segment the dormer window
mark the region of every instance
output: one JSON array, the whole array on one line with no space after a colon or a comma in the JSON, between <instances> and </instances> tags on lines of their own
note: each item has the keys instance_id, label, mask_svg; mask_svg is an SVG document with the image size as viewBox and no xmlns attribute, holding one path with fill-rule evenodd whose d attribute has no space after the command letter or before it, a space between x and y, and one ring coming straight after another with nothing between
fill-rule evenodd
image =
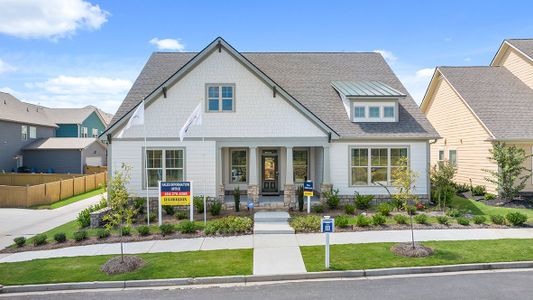
<instances>
[{"instance_id":1,"label":"dormer window","mask_svg":"<svg viewBox=\"0 0 533 300\"><path fill-rule=\"evenodd\" d=\"M207 104L207 112L231 112L235 110L235 84L207 84L206 88Z\"/></svg>"},{"instance_id":2,"label":"dormer window","mask_svg":"<svg viewBox=\"0 0 533 300\"><path fill-rule=\"evenodd\" d=\"M352 107L352 116L351 118L353 122L396 122L397 120L396 115L397 117L397 101L391 100L381 100L377 101L363 100L351 100Z\"/></svg>"}]
</instances>

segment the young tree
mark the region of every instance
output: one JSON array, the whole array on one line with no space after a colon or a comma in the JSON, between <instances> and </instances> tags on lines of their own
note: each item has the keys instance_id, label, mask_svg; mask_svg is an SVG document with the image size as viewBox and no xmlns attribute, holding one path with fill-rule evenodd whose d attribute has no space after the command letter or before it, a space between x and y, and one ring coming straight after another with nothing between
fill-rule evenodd
<instances>
[{"instance_id":1,"label":"young tree","mask_svg":"<svg viewBox=\"0 0 533 300\"><path fill-rule=\"evenodd\" d=\"M456 171L455 166L446 161L434 166L431 171L430 176L432 187L432 193L433 199L437 199L437 205L440 209L444 211L447 203L452 199L456 192L456 190L453 181Z\"/></svg>"},{"instance_id":2,"label":"young tree","mask_svg":"<svg viewBox=\"0 0 533 300\"><path fill-rule=\"evenodd\" d=\"M491 155L489 159L497 163L498 171L488 170L483 170L491 175L484 179L497 185L497 190L499 194L503 199L510 200L514 199L518 195L520 191L524 189L527 181L531 176L531 172L523 166L524 163L530 155L526 155L525 151L521 148L514 146L508 146L504 143L496 142L490 150Z\"/></svg>"},{"instance_id":3,"label":"young tree","mask_svg":"<svg viewBox=\"0 0 533 300\"><path fill-rule=\"evenodd\" d=\"M412 213L408 208L408 204L410 200L417 202L419 201L419 197L414 193L416 179L418 178L419 174L416 172L411 170L409 166L407 157L403 157L399 159L399 167L396 167L392 172L392 185L396 188L396 192L392 195L393 199L402 203L404 208L408 213L410 217L411 232L412 242L412 250L416 247L414 238L413 221Z\"/></svg>"}]
</instances>

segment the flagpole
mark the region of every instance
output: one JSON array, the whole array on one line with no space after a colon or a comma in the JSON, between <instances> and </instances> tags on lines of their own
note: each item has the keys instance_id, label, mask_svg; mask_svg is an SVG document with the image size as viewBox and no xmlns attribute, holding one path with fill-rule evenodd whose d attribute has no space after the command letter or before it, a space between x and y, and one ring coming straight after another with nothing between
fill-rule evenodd
<instances>
[{"instance_id":1,"label":"flagpole","mask_svg":"<svg viewBox=\"0 0 533 300\"><path fill-rule=\"evenodd\" d=\"M204 227L206 224L206 186L206 178L204 175L203 186L203 193L204 219ZM205 165L205 138L203 134L202 136L202 141L204 148L202 154L203 152L203 161Z\"/></svg>"},{"instance_id":2,"label":"flagpole","mask_svg":"<svg viewBox=\"0 0 533 300\"><path fill-rule=\"evenodd\" d=\"M150 213L149 192L149 182L147 164L148 157L147 146L146 124L146 123L147 122L143 122L143 126L144 144L144 153L145 151L144 160L144 164L146 180L146 192L147 212L147 224L149 227L150 223Z\"/></svg>"}]
</instances>

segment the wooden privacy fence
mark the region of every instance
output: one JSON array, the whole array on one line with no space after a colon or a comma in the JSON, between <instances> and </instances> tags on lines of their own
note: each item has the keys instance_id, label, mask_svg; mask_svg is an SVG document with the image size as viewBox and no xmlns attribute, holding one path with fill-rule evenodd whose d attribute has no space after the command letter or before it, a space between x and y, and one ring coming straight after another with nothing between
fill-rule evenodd
<instances>
[{"instance_id":1,"label":"wooden privacy fence","mask_svg":"<svg viewBox=\"0 0 533 300\"><path fill-rule=\"evenodd\" d=\"M85 174L92 174L104 172L107 172L107 167L105 166L87 166L86 164L85 169Z\"/></svg>"},{"instance_id":2,"label":"wooden privacy fence","mask_svg":"<svg viewBox=\"0 0 533 300\"><path fill-rule=\"evenodd\" d=\"M47 183L67 179L84 176L84 174L49 174L41 173L35 174L31 173L7 173L5 174L0 174L0 185L20 186L35 185Z\"/></svg>"},{"instance_id":3,"label":"wooden privacy fence","mask_svg":"<svg viewBox=\"0 0 533 300\"><path fill-rule=\"evenodd\" d=\"M0 185L0 207L31 207L31 206L48 204L90 191L106 184L107 180L107 172L97 173L98 174L70 176L70 178L61 179L54 181L39 184L22 186L6 185Z\"/></svg>"}]
</instances>

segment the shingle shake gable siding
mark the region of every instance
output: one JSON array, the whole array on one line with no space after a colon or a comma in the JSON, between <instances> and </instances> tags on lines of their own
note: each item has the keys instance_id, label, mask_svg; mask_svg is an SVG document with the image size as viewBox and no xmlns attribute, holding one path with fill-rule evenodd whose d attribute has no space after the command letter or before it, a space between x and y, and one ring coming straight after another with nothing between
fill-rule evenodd
<instances>
[{"instance_id":1,"label":"shingle shake gable siding","mask_svg":"<svg viewBox=\"0 0 533 300\"><path fill-rule=\"evenodd\" d=\"M340 135L346 137L394 137L417 138L432 138L437 136L436 132L420 111L410 96L400 100L399 113L400 123L352 123L348 118L340 98L330 83L335 80L358 81L362 80L381 81L406 94L406 90L380 55L376 53L314 52L275 52L271 53L259 52L242 52L241 54L263 72L320 119ZM189 52L171 53L156 52L152 54L139 76L112 120L112 125L119 120L144 98L182 67L197 54Z\"/></svg>"}]
</instances>

